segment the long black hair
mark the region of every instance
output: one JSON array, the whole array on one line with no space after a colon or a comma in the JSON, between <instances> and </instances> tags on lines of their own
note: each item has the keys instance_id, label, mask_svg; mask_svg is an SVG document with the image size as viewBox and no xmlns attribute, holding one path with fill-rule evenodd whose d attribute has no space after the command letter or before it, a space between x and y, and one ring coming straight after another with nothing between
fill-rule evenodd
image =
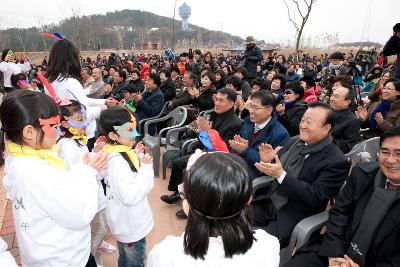
<instances>
[{"instance_id":1,"label":"long black hair","mask_svg":"<svg viewBox=\"0 0 400 267\"><path fill-rule=\"evenodd\" d=\"M55 81L60 76L59 80L61 81L66 78L74 78L80 81L81 77L81 67L79 57L79 51L77 47L70 41L66 39L63 39L56 42L51 48L49 58L47 71L46 76L50 82Z\"/></svg>"},{"instance_id":2,"label":"long black hair","mask_svg":"<svg viewBox=\"0 0 400 267\"><path fill-rule=\"evenodd\" d=\"M4 61L6 56L10 50L11 49L7 48L3 50L1 56L1 61Z\"/></svg>"},{"instance_id":3,"label":"long black hair","mask_svg":"<svg viewBox=\"0 0 400 267\"><path fill-rule=\"evenodd\" d=\"M57 104L48 96L42 93L25 90L15 90L5 96L0 106L1 133L0 136L0 167L4 164L3 154L4 152L4 138L5 136L11 141L22 146L23 142L23 130L26 125L31 125L38 130L38 138L37 142L42 142L44 134L39 122L39 118L46 119L56 116L60 112Z\"/></svg>"},{"instance_id":4,"label":"long black hair","mask_svg":"<svg viewBox=\"0 0 400 267\"><path fill-rule=\"evenodd\" d=\"M251 248L254 238L250 222L250 210L248 203L252 194L252 186L247 165L245 161L237 155L218 152L201 156L190 169L187 174L184 181L184 189L187 201L190 207L184 238L184 251L196 259L199 258L203 259L207 252L209 244L209 237L221 236L223 242L225 253L225 257L231 257L235 254L242 254L247 252Z\"/></svg>"},{"instance_id":5,"label":"long black hair","mask_svg":"<svg viewBox=\"0 0 400 267\"><path fill-rule=\"evenodd\" d=\"M111 132L118 134L113 126L120 126L128 122L131 122L131 114L127 110L123 108L118 106L113 107L108 109L101 112L99 122L100 120L100 129L101 135L106 136L107 142L111 144L115 143L115 141L111 140L108 135ZM138 171L129 158L126 152L121 153L123 158L127 161L132 171L136 172ZM135 117L137 122L139 120Z\"/></svg>"}]
</instances>

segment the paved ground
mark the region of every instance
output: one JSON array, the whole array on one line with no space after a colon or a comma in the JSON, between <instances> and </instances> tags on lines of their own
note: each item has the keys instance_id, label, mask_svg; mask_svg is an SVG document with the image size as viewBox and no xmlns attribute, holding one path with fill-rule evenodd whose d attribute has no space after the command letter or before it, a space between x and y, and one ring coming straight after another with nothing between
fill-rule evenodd
<instances>
[{"instance_id":1,"label":"paved ground","mask_svg":"<svg viewBox=\"0 0 400 267\"><path fill-rule=\"evenodd\" d=\"M147 250L149 251L156 244L165 238L166 235L179 235L184 231L185 221L179 220L175 218L175 212L181 208L177 205L168 205L163 203L158 197L163 194L169 193L166 189L168 180L164 180L160 178L155 178L155 185L148 197L154 215L155 225L152 231L147 238ZM0 235L7 243L10 250L16 261L20 264L19 252L12 218L12 203L7 200L5 191L1 178L0 189ZM117 266L118 252L111 254L103 254L102 257L105 267L112 267ZM110 234L106 238L107 241L116 246L116 241ZM0 175L3 176L2 171Z\"/></svg>"}]
</instances>

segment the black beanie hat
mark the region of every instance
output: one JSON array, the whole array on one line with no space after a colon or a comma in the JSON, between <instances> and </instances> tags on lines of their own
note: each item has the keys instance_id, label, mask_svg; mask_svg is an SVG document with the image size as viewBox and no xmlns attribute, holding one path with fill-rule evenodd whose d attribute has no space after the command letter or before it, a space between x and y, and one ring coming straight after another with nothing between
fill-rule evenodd
<instances>
[{"instance_id":1,"label":"black beanie hat","mask_svg":"<svg viewBox=\"0 0 400 267\"><path fill-rule=\"evenodd\" d=\"M398 23L394 25L393 30L395 32L400 32L400 23Z\"/></svg>"},{"instance_id":2,"label":"black beanie hat","mask_svg":"<svg viewBox=\"0 0 400 267\"><path fill-rule=\"evenodd\" d=\"M332 53L330 57L332 59L336 59L343 60L343 58L344 58L342 53L338 51L337 51L333 53Z\"/></svg>"}]
</instances>

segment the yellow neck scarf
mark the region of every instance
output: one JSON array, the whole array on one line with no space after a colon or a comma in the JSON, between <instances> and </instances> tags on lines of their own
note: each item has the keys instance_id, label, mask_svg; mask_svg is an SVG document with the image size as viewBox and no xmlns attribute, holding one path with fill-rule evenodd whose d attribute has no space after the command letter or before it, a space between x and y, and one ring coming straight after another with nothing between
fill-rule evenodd
<instances>
[{"instance_id":1,"label":"yellow neck scarf","mask_svg":"<svg viewBox=\"0 0 400 267\"><path fill-rule=\"evenodd\" d=\"M134 150L133 150L129 147L122 145L114 145L106 144L104 148L106 152L111 153L119 153L123 152L127 153L128 156L131 161L137 170L139 170L139 161L137 156Z\"/></svg>"},{"instance_id":2,"label":"yellow neck scarf","mask_svg":"<svg viewBox=\"0 0 400 267\"><path fill-rule=\"evenodd\" d=\"M72 127L68 128L68 130L72 135L73 133L73 136L69 138L76 140L81 140L85 146L86 144L87 146L88 141L88 137L85 135L80 134L79 130L75 128Z\"/></svg>"},{"instance_id":3,"label":"yellow neck scarf","mask_svg":"<svg viewBox=\"0 0 400 267\"><path fill-rule=\"evenodd\" d=\"M31 157L45 160L50 164L55 167L59 168L66 169L67 167L66 163L58 156L58 148L55 144L51 150L47 149L42 149L36 150L28 146L24 146L16 144L12 142L8 142L7 146L10 154L11 155L15 157Z\"/></svg>"}]
</instances>

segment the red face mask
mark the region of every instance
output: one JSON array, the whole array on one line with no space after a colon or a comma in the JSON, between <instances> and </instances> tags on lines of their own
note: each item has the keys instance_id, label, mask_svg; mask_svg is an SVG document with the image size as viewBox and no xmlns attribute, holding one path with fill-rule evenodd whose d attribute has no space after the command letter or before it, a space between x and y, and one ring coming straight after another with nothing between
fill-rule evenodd
<instances>
[{"instance_id":1,"label":"red face mask","mask_svg":"<svg viewBox=\"0 0 400 267\"><path fill-rule=\"evenodd\" d=\"M43 119L39 118L39 122L43 131L44 131L45 135L49 137L50 138L55 138L57 135L56 129L52 128L52 125L55 125L60 123L60 115L57 115L48 119Z\"/></svg>"}]
</instances>

